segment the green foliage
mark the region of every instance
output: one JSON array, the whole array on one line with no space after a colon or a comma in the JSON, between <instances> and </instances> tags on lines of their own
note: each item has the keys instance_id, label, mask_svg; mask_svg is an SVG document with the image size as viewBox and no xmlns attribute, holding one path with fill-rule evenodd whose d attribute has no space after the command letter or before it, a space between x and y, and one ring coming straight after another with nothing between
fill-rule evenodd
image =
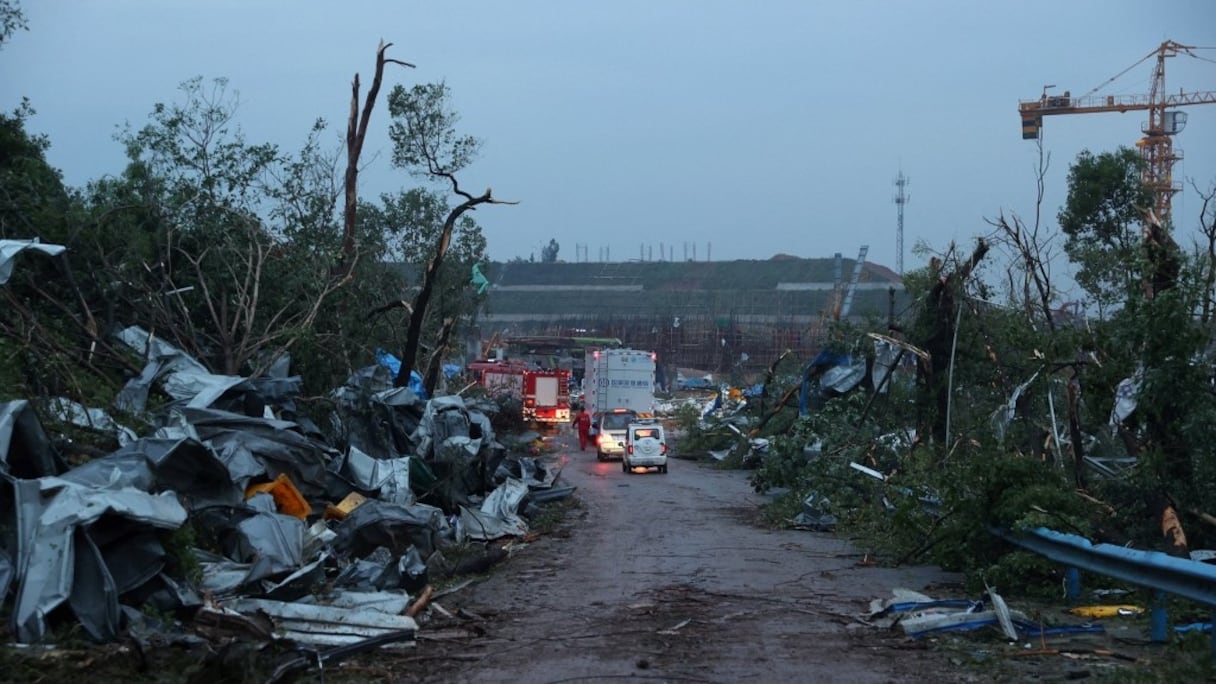
<instances>
[{"instance_id":1,"label":"green foliage","mask_svg":"<svg viewBox=\"0 0 1216 684\"><path fill-rule=\"evenodd\" d=\"M676 410L673 417L675 426L678 431L686 434L698 429L700 420L700 410L695 404L685 403L679 406Z\"/></svg>"},{"instance_id":2,"label":"green foliage","mask_svg":"<svg viewBox=\"0 0 1216 684\"><path fill-rule=\"evenodd\" d=\"M467 166L475 157L480 147L480 141L474 137L457 135L455 126L460 117L451 107L450 92L445 83L415 85L409 89L399 85L394 87L388 98L389 110L393 120L388 133L394 145L393 164L406 170L413 175L428 178L438 175L454 174Z\"/></svg>"},{"instance_id":3,"label":"green foliage","mask_svg":"<svg viewBox=\"0 0 1216 684\"><path fill-rule=\"evenodd\" d=\"M1124 147L1113 153L1092 154L1087 150L1080 154L1069 170L1067 200L1058 217L1061 230L1066 237L1064 248L1071 260L1080 267L1076 275L1077 283L1103 308L1122 301L1134 284L1134 267L1138 243L1136 226L1141 220L1141 210L1152 206L1152 194L1141 182L1142 159L1136 150Z\"/></svg>"},{"instance_id":4,"label":"green foliage","mask_svg":"<svg viewBox=\"0 0 1216 684\"><path fill-rule=\"evenodd\" d=\"M0 47L9 40L17 30L28 30L28 24L20 5L16 0L0 0Z\"/></svg>"},{"instance_id":5,"label":"green foliage","mask_svg":"<svg viewBox=\"0 0 1216 684\"><path fill-rule=\"evenodd\" d=\"M679 442L679 449L681 456L694 457L705 455L710 451L717 451L734 448L735 458L733 462L736 466L741 462L742 452L746 452L746 442L723 424L710 420L703 424L698 421L694 421L691 426L687 428Z\"/></svg>"},{"instance_id":6,"label":"green foliage","mask_svg":"<svg viewBox=\"0 0 1216 684\"><path fill-rule=\"evenodd\" d=\"M26 122L36 113L28 100L23 100L20 106L10 113L0 113L0 185L4 190L4 202L0 204L0 237L16 239L39 238L46 242L58 242L66 232L66 219L72 212L71 196L63 185L60 172L47 163L45 155L51 143L45 136L31 136L26 129Z\"/></svg>"},{"instance_id":7,"label":"green foliage","mask_svg":"<svg viewBox=\"0 0 1216 684\"><path fill-rule=\"evenodd\" d=\"M166 571L171 577L196 585L202 580L202 566L194 550L198 545L195 528L188 520L185 524L175 530L162 532L160 536L167 556Z\"/></svg>"},{"instance_id":8,"label":"green foliage","mask_svg":"<svg viewBox=\"0 0 1216 684\"><path fill-rule=\"evenodd\" d=\"M547 246L543 247L541 253L541 263L556 263L558 259L558 255L560 247L556 239L551 239Z\"/></svg>"},{"instance_id":9,"label":"green foliage","mask_svg":"<svg viewBox=\"0 0 1216 684\"><path fill-rule=\"evenodd\" d=\"M400 299L401 290L414 295L432 256L442 240L444 224L451 210L444 196L424 188L416 188L395 194L381 195L381 205L362 204L359 211L360 233L368 238L381 240L385 246L386 258L398 262L397 273L402 279L395 287L380 294L373 301ZM471 284L472 267L485 259L486 240L479 225L466 214L457 219L435 283L423 331L423 339L435 339L443 321L450 318L458 321L451 337L458 340L487 298ZM402 318L395 314L394 320Z\"/></svg>"}]
</instances>

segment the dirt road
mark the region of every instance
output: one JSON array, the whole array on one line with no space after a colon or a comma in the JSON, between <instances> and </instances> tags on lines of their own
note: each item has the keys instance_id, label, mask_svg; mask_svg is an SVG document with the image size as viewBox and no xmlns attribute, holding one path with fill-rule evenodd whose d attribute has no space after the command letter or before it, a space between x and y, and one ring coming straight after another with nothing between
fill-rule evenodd
<instances>
[{"instance_id":1,"label":"dirt road","mask_svg":"<svg viewBox=\"0 0 1216 684\"><path fill-rule=\"evenodd\" d=\"M861 555L847 543L827 535L793 531L769 531L754 524L758 500L742 473L717 470L694 462L672 460L669 473L623 474L619 462L599 463L591 452L578 453L576 440L562 434L558 442L570 458L562 478L577 486L581 503L558 532L529 545L487 579L441 600L444 609L482 616L485 634L475 639L434 643L422 640L408 673L398 669L394 675L413 681L593 682L626 679L680 682L819 682L960 681L942 654L900 637L879 632L855 622L872 598L888 596L892 586L920 589L943 578L934 570L860 567Z\"/></svg>"}]
</instances>

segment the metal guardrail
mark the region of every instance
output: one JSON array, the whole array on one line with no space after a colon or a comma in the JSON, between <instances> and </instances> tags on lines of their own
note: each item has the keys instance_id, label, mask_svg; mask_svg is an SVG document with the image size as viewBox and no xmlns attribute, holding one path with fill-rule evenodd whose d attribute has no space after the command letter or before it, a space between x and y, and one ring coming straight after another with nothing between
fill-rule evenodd
<instances>
[{"instance_id":1,"label":"metal guardrail","mask_svg":"<svg viewBox=\"0 0 1216 684\"><path fill-rule=\"evenodd\" d=\"M1057 532L1043 527L1022 532L993 530L994 534L1008 541L1070 568L1068 582L1070 599L1079 595L1079 570L1084 570L1157 591L1151 613L1151 636L1154 641L1166 641L1166 621L1164 593L1182 597L1216 610L1216 567L1192 560L1173 557L1160 552L1134 549L1108 544L1094 544L1084 537ZM1212 647L1216 657L1216 629L1214 629Z\"/></svg>"}]
</instances>

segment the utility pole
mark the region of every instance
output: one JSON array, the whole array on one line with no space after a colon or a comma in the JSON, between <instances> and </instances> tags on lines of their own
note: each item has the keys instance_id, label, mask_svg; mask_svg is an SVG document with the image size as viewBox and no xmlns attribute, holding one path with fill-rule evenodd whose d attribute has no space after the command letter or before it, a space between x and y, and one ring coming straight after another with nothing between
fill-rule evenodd
<instances>
[{"instance_id":1,"label":"utility pole","mask_svg":"<svg viewBox=\"0 0 1216 684\"><path fill-rule=\"evenodd\" d=\"M894 183L896 191L893 201L897 206L897 229L896 242L897 272L902 277L904 273L904 207L910 200L910 196L906 192L906 187L910 182L908 178L904 176L901 169Z\"/></svg>"}]
</instances>

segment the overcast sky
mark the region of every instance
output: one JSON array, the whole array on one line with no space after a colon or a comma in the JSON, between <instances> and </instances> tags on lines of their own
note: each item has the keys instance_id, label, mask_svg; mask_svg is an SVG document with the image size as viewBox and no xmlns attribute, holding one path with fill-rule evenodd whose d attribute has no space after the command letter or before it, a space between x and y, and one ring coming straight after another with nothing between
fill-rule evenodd
<instances>
[{"instance_id":1,"label":"overcast sky","mask_svg":"<svg viewBox=\"0 0 1216 684\"><path fill-rule=\"evenodd\" d=\"M607 247L613 260L637 258L644 243L658 259L659 244L674 245L677 260L695 243L698 259L765 259L779 252L807 257L853 256L868 243L870 260L896 267L895 176L901 169L911 179L905 217L905 270L924 265L911 248L921 240L939 249L990 230L984 221L1003 212L1034 215L1036 145L1020 139L1018 100L1036 98L1047 83L1078 96L1114 77L1168 39L1191 45L1216 46L1216 2L1206 0L847 1L776 0L496 1L24 0L30 31L17 34L0 54L0 106L10 109L28 95L37 111L30 129L50 135L50 160L73 186L123 169L124 155L112 134L124 121L141 126L155 102L175 100L179 83L193 76L226 77L241 96L240 122L249 140L298 149L315 117L330 121L334 149L340 147L353 73L370 82L378 40L394 41L390 56L418 64L415 70L389 69L386 86L444 80L452 90L462 132L484 139L482 155L460 178L465 187L521 203L478 210L493 259L527 256L555 237L563 260L573 261L580 243L595 261ZM1081 149L1105 151L1136 142L1145 113L1050 116L1043 127L1051 161L1044 215L1052 222L1064 198L1067 167ZM1216 180L1216 104L1187 107L1189 124L1174 142L1185 154L1174 175L1210 187ZM388 112L383 100L375 111L360 191L368 198L417 184L389 163ZM1216 91L1216 63L1179 57L1166 66L1167 91ZM1152 72L1151 60L1128 72L1101 94L1147 94ZM1173 206L1183 236L1194 232L1201 203L1189 185ZM1198 53L1216 61L1216 49Z\"/></svg>"}]
</instances>

